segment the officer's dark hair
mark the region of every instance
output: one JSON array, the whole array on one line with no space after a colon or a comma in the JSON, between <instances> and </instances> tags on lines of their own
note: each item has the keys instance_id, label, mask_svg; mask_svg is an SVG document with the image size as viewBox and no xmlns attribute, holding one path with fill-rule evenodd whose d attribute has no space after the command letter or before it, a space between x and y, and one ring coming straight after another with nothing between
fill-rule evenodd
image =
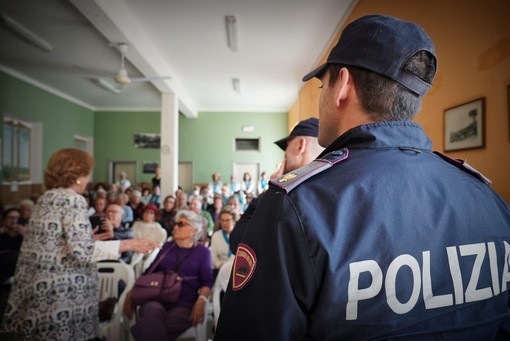
<instances>
[{"instance_id":1,"label":"officer's dark hair","mask_svg":"<svg viewBox=\"0 0 510 341\"><path fill-rule=\"evenodd\" d=\"M330 64L328 68L329 74L329 87L333 86L338 78L339 72L342 67L346 67L351 73L361 106L365 112L369 115L376 121L385 121L389 120L408 121L412 119L417 115L421 108L421 97L399 83L381 75L371 71L362 68L337 64ZM426 82L431 83L435 73L436 66L434 57L428 51L420 51L411 57L407 61L404 68Z\"/></svg>"}]
</instances>

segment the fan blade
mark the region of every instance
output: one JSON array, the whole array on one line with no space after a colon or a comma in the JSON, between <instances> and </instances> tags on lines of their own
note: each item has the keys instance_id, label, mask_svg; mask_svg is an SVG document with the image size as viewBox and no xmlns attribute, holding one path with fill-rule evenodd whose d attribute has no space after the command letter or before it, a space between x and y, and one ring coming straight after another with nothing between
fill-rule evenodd
<instances>
[{"instance_id":1,"label":"fan blade","mask_svg":"<svg viewBox=\"0 0 510 341\"><path fill-rule=\"evenodd\" d=\"M120 85L115 85L109 82L103 78L97 78L93 79L94 82L104 89L116 94L120 93L120 91L124 88Z\"/></svg>"},{"instance_id":2,"label":"fan blade","mask_svg":"<svg viewBox=\"0 0 510 341\"><path fill-rule=\"evenodd\" d=\"M171 79L171 77L169 76L156 76L152 77L146 77L134 78L130 78L132 83L147 82L154 80Z\"/></svg>"}]
</instances>

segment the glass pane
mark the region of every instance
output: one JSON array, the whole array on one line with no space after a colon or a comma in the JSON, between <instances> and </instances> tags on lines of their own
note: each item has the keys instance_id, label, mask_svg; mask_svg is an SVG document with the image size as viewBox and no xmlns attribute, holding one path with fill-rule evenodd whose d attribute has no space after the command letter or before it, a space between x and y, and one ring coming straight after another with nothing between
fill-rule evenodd
<instances>
[{"instance_id":1,"label":"glass pane","mask_svg":"<svg viewBox=\"0 0 510 341\"><path fill-rule=\"evenodd\" d=\"M19 127L18 142L19 159L18 168L18 180L30 180L30 129L25 127Z\"/></svg>"},{"instance_id":2,"label":"glass pane","mask_svg":"<svg viewBox=\"0 0 510 341\"><path fill-rule=\"evenodd\" d=\"M3 175L3 179L6 180L10 179L12 175L12 143L13 135L12 126L4 121L3 132L4 141L3 146L2 163Z\"/></svg>"}]
</instances>

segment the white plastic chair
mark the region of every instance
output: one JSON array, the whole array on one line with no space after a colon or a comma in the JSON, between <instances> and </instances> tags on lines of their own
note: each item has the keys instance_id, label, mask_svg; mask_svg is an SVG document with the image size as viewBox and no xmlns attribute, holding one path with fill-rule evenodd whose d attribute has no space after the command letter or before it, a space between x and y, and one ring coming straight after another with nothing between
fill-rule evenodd
<instances>
[{"instance_id":1,"label":"white plastic chair","mask_svg":"<svg viewBox=\"0 0 510 341\"><path fill-rule=\"evenodd\" d=\"M134 272L135 279L136 279L143 273L144 255L145 254L139 253L134 253L131 259L131 261L129 265L133 268Z\"/></svg>"},{"instance_id":2,"label":"white plastic chair","mask_svg":"<svg viewBox=\"0 0 510 341\"><path fill-rule=\"evenodd\" d=\"M118 301L116 305L110 321L102 322L100 326L102 337L106 337L106 340L116 341L125 339L125 329L123 325L125 322L123 315L123 307L126 295L132 288L135 280L133 268L128 264L117 262L97 262L98 274L99 301L101 301L111 297L117 297ZM122 292L119 296L119 284L122 280L125 284Z\"/></svg>"},{"instance_id":3,"label":"white plastic chair","mask_svg":"<svg viewBox=\"0 0 510 341\"><path fill-rule=\"evenodd\" d=\"M216 329L219 317L221 309L221 293L224 293L227 289L228 284L235 256L231 256L220 268L213 287L212 292L213 313L214 319L214 325Z\"/></svg>"}]
</instances>

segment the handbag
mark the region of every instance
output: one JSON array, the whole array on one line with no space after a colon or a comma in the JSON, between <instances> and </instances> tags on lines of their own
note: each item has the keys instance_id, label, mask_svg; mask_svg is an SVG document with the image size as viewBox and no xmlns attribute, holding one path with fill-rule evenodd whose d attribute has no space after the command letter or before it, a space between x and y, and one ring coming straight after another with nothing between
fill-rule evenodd
<instances>
[{"instance_id":1,"label":"handbag","mask_svg":"<svg viewBox=\"0 0 510 341\"><path fill-rule=\"evenodd\" d=\"M178 301L180 294L182 281L186 279L196 278L196 276L183 277L179 276L178 271L179 267L189 255L191 251L188 254L183 260L176 265L177 271L169 271L153 272L166 255L175 245L166 250L148 270L136 280L132 290L131 299L135 305L141 305L149 301L156 301L164 303L172 303Z\"/></svg>"},{"instance_id":2,"label":"handbag","mask_svg":"<svg viewBox=\"0 0 510 341\"><path fill-rule=\"evenodd\" d=\"M150 273L140 276L135 282L132 293L132 300L135 305L141 305L148 301L158 301L164 303L170 303L175 302L178 300L181 290L181 285L182 279L175 271L163 271L165 272Z\"/></svg>"}]
</instances>

